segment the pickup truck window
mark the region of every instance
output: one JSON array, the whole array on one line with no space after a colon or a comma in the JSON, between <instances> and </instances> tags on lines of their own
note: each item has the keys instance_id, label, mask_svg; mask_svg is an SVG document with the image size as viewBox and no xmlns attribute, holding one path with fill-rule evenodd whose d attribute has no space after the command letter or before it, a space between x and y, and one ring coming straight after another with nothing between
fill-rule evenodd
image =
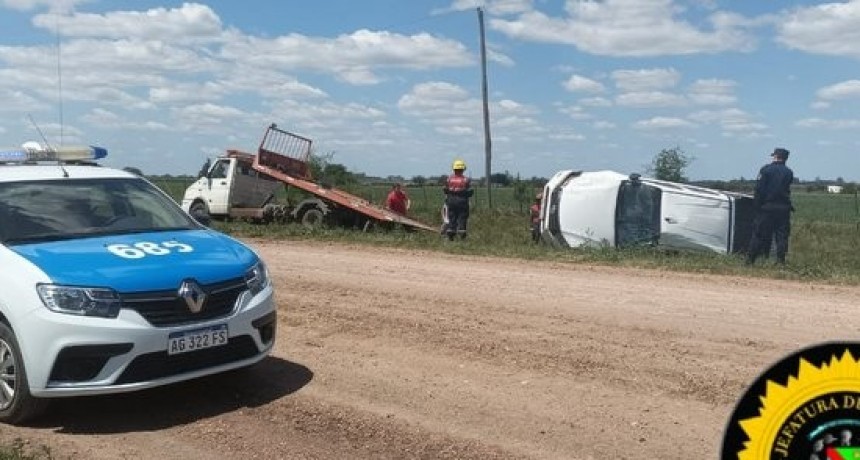
<instances>
[{"instance_id":1,"label":"pickup truck window","mask_svg":"<svg viewBox=\"0 0 860 460\"><path fill-rule=\"evenodd\" d=\"M0 240L5 244L10 244L68 239L113 234L197 228L196 224L171 200L143 179L77 179L67 180L25 181L0 183Z\"/></svg>"},{"instance_id":2,"label":"pickup truck window","mask_svg":"<svg viewBox=\"0 0 860 460\"><path fill-rule=\"evenodd\" d=\"M620 247L647 244L656 244L660 234L660 213L661 189L635 181L623 181L620 187L616 211L616 246Z\"/></svg>"}]
</instances>

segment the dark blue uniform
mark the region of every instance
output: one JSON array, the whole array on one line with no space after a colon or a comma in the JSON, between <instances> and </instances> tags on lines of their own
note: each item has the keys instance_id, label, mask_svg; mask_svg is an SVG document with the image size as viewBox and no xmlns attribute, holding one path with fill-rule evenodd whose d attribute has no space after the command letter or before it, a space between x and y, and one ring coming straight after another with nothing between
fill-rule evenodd
<instances>
[{"instance_id":1,"label":"dark blue uniform","mask_svg":"<svg viewBox=\"0 0 860 460\"><path fill-rule=\"evenodd\" d=\"M783 157L777 156L774 162L761 168L756 185L754 200L757 213L754 222L753 234L748 251L747 263L754 263L757 257L768 252L771 240L775 240L777 263L785 263L790 231L790 215L793 209L790 196L790 187L794 179L793 171L785 165L784 160L788 154L786 150Z\"/></svg>"}]
</instances>

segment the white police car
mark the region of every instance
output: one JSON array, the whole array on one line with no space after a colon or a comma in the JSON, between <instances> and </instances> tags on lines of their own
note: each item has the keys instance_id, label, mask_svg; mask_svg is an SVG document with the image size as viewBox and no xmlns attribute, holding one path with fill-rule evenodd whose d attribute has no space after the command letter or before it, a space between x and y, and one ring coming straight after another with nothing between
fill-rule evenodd
<instances>
[{"instance_id":1,"label":"white police car","mask_svg":"<svg viewBox=\"0 0 860 460\"><path fill-rule=\"evenodd\" d=\"M20 423L40 413L49 398L123 392L158 386L250 365L269 355L275 339L276 311L266 267L254 251L232 238L199 224L153 184L128 172L96 166L91 162L106 155L104 148L66 148L49 149L0 149L0 422Z\"/></svg>"}]
</instances>

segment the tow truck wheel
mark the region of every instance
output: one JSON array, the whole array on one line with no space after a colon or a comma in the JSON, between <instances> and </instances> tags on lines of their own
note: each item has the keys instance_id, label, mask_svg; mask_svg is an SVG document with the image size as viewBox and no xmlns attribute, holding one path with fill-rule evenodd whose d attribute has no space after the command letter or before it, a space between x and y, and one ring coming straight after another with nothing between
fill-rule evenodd
<instances>
[{"instance_id":1,"label":"tow truck wheel","mask_svg":"<svg viewBox=\"0 0 860 460\"><path fill-rule=\"evenodd\" d=\"M302 216L301 221L302 225L308 228L313 228L320 227L323 223L324 219L324 215L322 211L316 208L311 208L304 212Z\"/></svg>"},{"instance_id":2,"label":"tow truck wheel","mask_svg":"<svg viewBox=\"0 0 860 460\"><path fill-rule=\"evenodd\" d=\"M189 214L199 222L204 225L208 225L211 221L211 217L209 213L207 205L201 201L196 201L191 204L189 210Z\"/></svg>"},{"instance_id":3,"label":"tow truck wheel","mask_svg":"<svg viewBox=\"0 0 860 460\"><path fill-rule=\"evenodd\" d=\"M31 419L43 412L47 404L46 400L32 397L27 380L25 368L15 335L7 325L0 321L0 423L19 424Z\"/></svg>"}]
</instances>

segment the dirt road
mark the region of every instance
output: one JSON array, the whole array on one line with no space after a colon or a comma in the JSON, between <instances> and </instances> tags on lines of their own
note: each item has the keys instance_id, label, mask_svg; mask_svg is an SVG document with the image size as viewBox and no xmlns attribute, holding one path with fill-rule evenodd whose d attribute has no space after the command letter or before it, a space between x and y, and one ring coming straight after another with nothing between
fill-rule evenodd
<instances>
[{"instance_id":1,"label":"dirt road","mask_svg":"<svg viewBox=\"0 0 860 460\"><path fill-rule=\"evenodd\" d=\"M860 288L469 257L309 243L253 241L267 261L278 291L279 335L273 356L251 370L136 394L60 401L34 428L0 427L0 442L20 436L35 446L48 445L56 458L92 459L333 458L367 459L390 458L577 458L715 458L729 412L742 391L763 368L800 345L841 338L856 338L860 316L855 314Z\"/></svg>"}]
</instances>

